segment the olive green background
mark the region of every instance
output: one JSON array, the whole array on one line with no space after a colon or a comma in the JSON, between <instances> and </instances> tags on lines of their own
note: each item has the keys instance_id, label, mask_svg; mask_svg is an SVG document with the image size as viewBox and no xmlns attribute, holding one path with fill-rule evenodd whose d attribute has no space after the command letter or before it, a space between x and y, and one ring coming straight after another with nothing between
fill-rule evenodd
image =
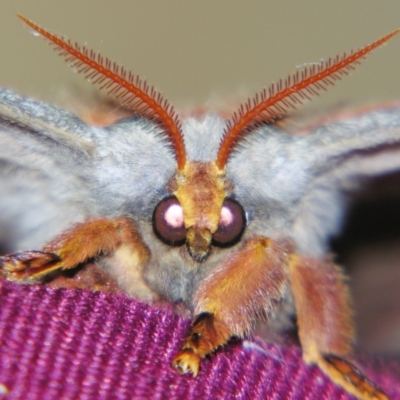
<instances>
[{"instance_id":1,"label":"olive green background","mask_svg":"<svg viewBox=\"0 0 400 400\"><path fill-rule=\"evenodd\" d=\"M61 103L67 89L77 86L89 89L90 85L71 71L40 38L36 38L15 16L16 11L21 13L48 29L101 52L147 80L157 88L179 109L202 105L211 107L228 101L232 105L277 80L295 71L296 67L357 48L400 26L400 0L278 0L260 1L196 0L71 0L1 1L0 3L0 84L31 96ZM386 100L400 97L400 35L387 46L377 51L355 73L313 103L314 107L334 105L338 102L361 103Z\"/></svg>"}]
</instances>

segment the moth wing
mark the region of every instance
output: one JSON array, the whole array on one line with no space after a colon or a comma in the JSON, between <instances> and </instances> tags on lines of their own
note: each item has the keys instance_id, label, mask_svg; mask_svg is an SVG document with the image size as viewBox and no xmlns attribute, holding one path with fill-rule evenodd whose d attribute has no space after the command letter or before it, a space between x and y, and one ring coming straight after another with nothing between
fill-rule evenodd
<instances>
[{"instance_id":1,"label":"moth wing","mask_svg":"<svg viewBox=\"0 0 400 400\"><path fill-rule=\"evenodd\" d=\"M343 226L347 210L355 198L369 186L379 178L395 174L400 171L400 105L395 105L374 109L370 109L364 112L351 114L313 130L305 138L315 153L315 158L311 166L311 178L306 191L296 208L298 212L293 224L294 237L299 245L300 250L308 254L314 254L319 251L325 253L327 240L339 233ZM379 197L379 192L375 196Z\"/></svg>"},{"instance_id":2,"label":"moth wing","mask_svg":"<svg viewBox=\"0 0 400 400\"><path fill-rule=\"evenodd\" d=\"M72 223L82 219L89 208L90 197L88 189L85 185L85 180L93 147L89 137L85 138L83 133L88 131L87 126L72 114L30 99L22 97L3 88L0 92L0 174L1 195L0 200L0 240L2 252L11 252L39 248L49 239ZM75 133L81 132L81 137Z\"/></svg>"},{"instance_id":3,"label":"moth wing","mask_svg":"<svg viewBox=\"0 0 400 400\"><path fill-rule=\"evenodd\" d=\"M371 180L400 170L400 105L393 105L343 115L332 121L315 127L305 132L290 134L274 126L262 127L249 138L233 157L228 167L228 174L235 183L235 191L238 198L244 205L249 215L249 231L272 237L288 237L294 239L299 251L305 254L319 256L326 252L328 240L340 231L351 198Z\"/></svg>"},{"instance_id":4,"label":"moth wing","mask_svg":"<svg viewBox=\"0 0 400 400\"><path fill-rule=\"evenodd\" d=\"M89 217L116 217L127 215L133 218L151 220L152 209L166 191L166 186L175 169L173 153L157 125L146 119L137 117L120 121L106 127L91 127L71 113L46 104L22 97L3 88L0 92L0 182L2 193L0 200L0 240L2 252L11 252L38 248L68 227Z\"/></svg>"}]
</instances>

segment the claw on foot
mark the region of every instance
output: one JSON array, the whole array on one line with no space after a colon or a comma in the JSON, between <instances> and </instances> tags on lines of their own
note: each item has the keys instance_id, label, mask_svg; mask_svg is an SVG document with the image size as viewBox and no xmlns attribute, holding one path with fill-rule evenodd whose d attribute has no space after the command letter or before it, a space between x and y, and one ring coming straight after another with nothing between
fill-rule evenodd
<instances>
[{"instance_id":1,"label":"claw on foot","mask_svg":"<svg viewBox=\"0 0 400 400\"><path fill-rule=\"evenodd\" d=\"M194 378L197 376L199 371L201 359L199 355L195 353L192 349L184 349L175 356L172 363L173 367L181 374L192 374Z\"/></svg>"},{"instance_id":2,"label":"claw on foot","mask_svg":"<svg viewBox=\"0 0 400 400\"><path fill-rule=\"evenodd\" d=\"M172 363L179 373L184 374L191 374L196 377L200 368L201 358L213 353L216 349L227 342L232 335L228 327L212 313L204 312L197 315L190 327L183 344L181 350L174 359Z\"/></svg>"},{"instance_id":3,"label":"claw on foot","mask_svg":"<svg viewBox=\"0 0 400 400\"><path fill-rule=\"evenodd\" d=\"M48 272L56 264L60 261L60 257L56 254L39 251L27 251L21 253L11 254L0 257L0 276L10 280L21 280L33 278Z\"/></svg>"}]
</instances>

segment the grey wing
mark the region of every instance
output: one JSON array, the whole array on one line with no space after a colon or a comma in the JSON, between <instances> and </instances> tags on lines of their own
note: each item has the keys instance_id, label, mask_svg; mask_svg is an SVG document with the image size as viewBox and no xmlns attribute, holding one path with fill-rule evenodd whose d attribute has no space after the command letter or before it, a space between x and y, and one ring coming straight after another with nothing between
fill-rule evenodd
<instances>
[{"instance_id":1,"label":"grey wing","mask_svg":"<svg viewBox=\"0 0 400 400\"><path fill-rule=\"evenodd\" d=\"M22 97L4 88L0 93L0 251L11 252L39 248L58 233L75 223L90 217L111 217L127 215L133 218L150 220L153 207L166 192L166 186L175 169L175 163L172 152L156 125L144 119L136 118L120 121L108 127L101 128L89 126L71 113L46 104Z\"/></svg>"},{"instance_id":2,"label":"grey wing","mask_svg":"<svg viewBox=\"0 0 400 400\"><path fill-rule=\"evenodd\" d=\"M72 114L30 99L21 97L8 90L2 89L0 94L0 247L1 252L12 252L39 248L56 234L72 224L83 219L90 209L90 200L86 172L88 171L93 147L89 138L79 137L75 132L84 132L88 130L87 126Z\"/></svg>"},{"instance_id":3,"label":"grey wing","mask_svg":"<svg viewBox=\"0 0 400 400\"><path fill-rule=\"evenodd\" d=\"M300 252L311 255L320 255L326 252L328 240L341 229L346 210L352 195L361 189L368 180L400 170L400 106L393 106L374 109L364 113L355 114L316 128L304 136L293 136L272 127L261 128L236 154L230 166L230 174L236 182L236 191L239 198L248 205L250 216L249 230L271 236L283 236L293 238Z\"/></svg>"},{"instance_id":4,"label":"grey wing","mask_svg":"<svg viewBox=\"0 0 400 400\"><path fill-rule=\"evenodd\" d=\"M355 195L366 187L372 181L383 176L400 171L400 106L396 106L374 110L323 126L310 133L306 138L316 157L310 170L312 178L307 187L306 193L298 204L297 213L293 226L294 236L301 251L310 254L320 254L326 250L326 243L332 236L337 235L342 228L347 209Z\"/></svg>"}]
</instances>

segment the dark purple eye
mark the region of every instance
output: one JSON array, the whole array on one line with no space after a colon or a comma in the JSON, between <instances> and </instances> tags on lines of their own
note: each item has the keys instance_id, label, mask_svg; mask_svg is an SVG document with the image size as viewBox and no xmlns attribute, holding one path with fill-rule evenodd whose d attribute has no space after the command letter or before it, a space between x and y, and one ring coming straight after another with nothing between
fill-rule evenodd
<instances>
[{"instance_id":1,"label":"dark purple eye","mask_svg":"<svg viewBox=\"0 0 400 400\"><path fill-rule=\"evenodd\" d=\"M186 230L184 226L183 210L178 200L175 196L171 196L162 200L156 207L154 211L152 220L154 232L161 240L170 245L180 245L185 242L186 234Z\"/></svg>"},{"instance_id":2,"label":"dark purple eye","mask_svg":"<svg viewBox=\"0 0 400 400\"><path fill-rule=\"evenodd\" d=\"M245 228L246 224L246 219L244 210L242 206L236 201L227 197L224 201L221 211L219 226L217 230L213 236L213 243L218 246L229 246L235 244L240 238Z\"/></svg>"}]
</instances>

